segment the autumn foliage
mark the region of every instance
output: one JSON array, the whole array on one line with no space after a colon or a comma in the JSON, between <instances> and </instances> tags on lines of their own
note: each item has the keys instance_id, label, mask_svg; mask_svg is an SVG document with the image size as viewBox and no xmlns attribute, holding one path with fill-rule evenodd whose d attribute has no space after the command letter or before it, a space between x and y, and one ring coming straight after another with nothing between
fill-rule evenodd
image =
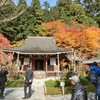
<instances>
[{"instance_id":1,"label":"autumn foliage","mask_svg":"<svg viewBox=\"0 0 100 100\"><path fill-rule=\"evenodd\" d=\"M2 36L4 35L0 34L0 64L7 64L5 63L9 64L7 63L11 62L11 55L8 55L3 52L3 49L7 48L11 48L13 46L9 43L11 42L6 38Z\"/></svg>"},{"instance_id":2,"label":"autumn foliage","mask_svg":"<svg viewBox=\"0 0 100 100\"><path fill-rule=\"evenodd\" d=\"M67 49L76 49L82 52L82 53L86 53L91 54L95 52L100 48L100 29L93 26L89 27L84 26L77 23L78 22L73 21L73 27L70 27L66 24L62 22L58 21L54 21L52 22L46 23L45 25L46 31L46 35L49 36L54 36L55 39L57 44L59 47L63 47Z\"/></svg>"},{"instance_id":3,"label":"autumn foliage","mask_svg":"<svg viewBox=\"0 0 100 100\"><path fill-rule=\"evenodd\" d=\"M0 51L4 49L5 48L11 48L13 46L9 43L11 42L6 38L2 36L4 35L0 34Z\"/></svg>"}]
</instances>

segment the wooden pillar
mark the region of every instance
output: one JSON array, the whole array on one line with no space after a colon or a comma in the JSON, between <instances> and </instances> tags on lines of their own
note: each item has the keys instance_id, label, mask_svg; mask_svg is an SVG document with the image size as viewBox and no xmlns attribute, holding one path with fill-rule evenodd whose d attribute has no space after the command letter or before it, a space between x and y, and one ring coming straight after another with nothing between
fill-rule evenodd
<instances>
[{"instance_id":1,"label":"wooden pillar","mask_svg":"<svg viewBox=\"0 0 100 100\"><path fill-rule=\"evenodd\" d=\"M58 64L58 80L60 78L59 75L59 68L60 70L59 61L59 53L57 54Z\"/></svg>"},{"instance_id":2,"label":"wooden pillar","mask_svg":"<svg viewBox=\"0 0 100 100\"><path fill-rule=\"evenodd\" d=\"M16 74L17 78L19 73L19 67L21 66L18 66L19 60L19 52L17 52L17 65L16 63L17 75Z\"/></svg>"},{"instance_id":3,"label":"wooden pillar","mask_svg":"<svg viewBox=\"0 0 100 100\"><path fill-rule=\"evenodd\" d=\"M30 59L29 57L30 61L29 59L30 70L31 68L33 71L32 64L32 54L30 54Z\"/></svg>"},{"instance_id":4,"label":"wooden pillar","mask_svg":"<svg viewBox=\"0 0 100 100\"><path fill-rule=\"evenodd\" d=\"M46 57L46 73L45 77L47 77L47 54Z\"/></svg>"},{"instance_id":5,"label":"wooden pillar","mask_svg":"<svg viewBox=\"0 0 100 100\"><path fill-rule=\"evenodd\" d=\"M24 71L24 65L22 65L21 71Z\"/></svg>"},{"instance_id":6,"label":"wooden pillar","mask_svg":"<svg viewBox=\"0 0 100 100\"><path fill-rule=\"evenodd\" d=\"M32 65L32 61L30 64L30 69L32 69L33 71Z\"/></svg>"}]
</instances>

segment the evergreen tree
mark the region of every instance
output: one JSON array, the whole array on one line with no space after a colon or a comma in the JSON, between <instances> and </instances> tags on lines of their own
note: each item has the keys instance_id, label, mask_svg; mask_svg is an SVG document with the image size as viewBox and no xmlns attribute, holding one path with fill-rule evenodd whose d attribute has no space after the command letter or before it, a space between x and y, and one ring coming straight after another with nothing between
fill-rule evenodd
<instances>
[{"instance_id":1,"label":"evergreen tree","mask_svg":"<svg viewBox=\"0 0 100 100\"><path fill-rule=\"evenodd\" d=\"M47 2L48 1L44 2L42 6L43 6L43 22L49 22L50 11L50 7L51 8L49 3Z\"/></svg>"},{"instance_id":2,"label":"evergreen tree","mask_svg":"<svg viewBox=\"0 0 100 100\"><path fill-rule=\"evenodd\" d=\"M31 6L29 8L30 15L29 16L31 17L30 22L31 24L27 27L31 28L31 34L35 36L41 34L39 35L43 35L39 32L38 27L42 24L43 20L42 17L43 19L43 13L42 8L40 4L40 1L38 0L32 0ZM31 25L32 23L32 27Z\"/></svg>"},{"instance_id":3,"label":"evergreen tree","mask_svg":"<svg viewBox=\"0 0 100 100\"><path fill-rule=\"evenodd\" d=\"M97 21L97 22L100 28L100 0L86 0L82 1L80 0L81 2L82 7L83 6L86 13L89 18L90 16L93 20Z\"/></svg>"},{"instance_id":4,"label":"evergreen tree","mask_svg":"<svg viewBox=\"0 0 100 100\"><path fill-rule=\"evenodd\" d=\"M27 9L20 9L20 11L19 13L19 9L17 8L12 0L0 0L0 22L5 22L13 20L17 18L18 17L23 14L23 12ZM13 6L13 10L12 8ZM14 7L15 7L15 8L14 9Z\"/></svg>"},{"instance_id":5,"label":"evergreen tree","mask_svg":"<svg viewBox=\"0 0 100 100\"><path fill-rule=\"evenodd\" d=\"M55 21L59 19L59 8L56 6L52 7L51 6L50 12L49 21Z\"/></svg>"},{"instance_id":6,"label":"evergreen tree","mask_svg":"<svg viewBox=\"0 0 100 100\"><path fill-rule=\"evenodd\" d=\"M71 26L72 24L72 18L69 16L71 16L70 13L70 6L72 3L72 1L70 0L58 0L57 3L57 5L59 9L59 20L66 23Z\"/></svg>"},{"instance_id":7,"label":"evergreen tree","mask_svg":"<svg viewBox=\"0 0 100 100\"><path fill-rule=\"evenodd\" d=\"M91 26L92 25L97 26L97 25L96 21L91 18L92 17L87 16L83 8L80 3L82 1L76 0L72 2L71 0L58 0L57 5L59 8L59 18L60 20L65 22L69 25L71 25L71 21L73 20L79 22L77 23L83 24L87 26ZM91 19L91 23L90 20L87 20L90 18Z\"/></svg>"},{"instance_id":8,"label":"evergreen tree","mask_svg":"<svg viewBox=\"0 0 100 100\"><path fill-rule=\"evenodd\" d=\"M45 2L44 2L42 6L43 6L45 10L49 10L50 9L50 5L47 1Z\"/></svg>"},{"instance_id":9,"label":"evergreen tree","mask_svg":"<svg viewBox=\"0 0 100 100\"><path fill-rule=\"evenodd\" d=\"M14 2L11 1L13 0L9 0L9 1L5 3L5 6L2 6L0 9L0 20L3 20L5 18L6 19L7 18L14 13L15 10L16 12L16 7L14 3Z\"/></svg>"},{"instance_id":10,"label":"evergreen tree","mask_svg":"<svg viewBox=\"0 0 100 100\"><path fill-rule=\"evenodd\" d=\"M27 8L27 5L26 0L19 0L17 7L20 8Z\"/></svg>"},{"instance_id":11,"label":"evergreen tree","mask_svg":"<svg viewBox=\"0 0 100 100\"><path fill-rule=\"evenodd\" d=\"M1 7L0 12L0 20L4 20L5 19L10 17L8 16L11 16L16 10L17 9L13 1L12 3L12 0L9 0L9 1L5 3L5 5ZM5 22L1 22L0 25L0 33L1 33L10 40L12 38L10 38L12 35L12 30L14 33L14 31L12 27L12 23Z\"/></svg>"},{"instance_id":12,"label":"evergreen tree","mask_svg":"<svg viewBox=\"0 0 100 100\"><path fill-rule=\"evenodd\" d=\"M14 42L22 39L24 35L25 36L30 36L43 35L43 31L44 31L43 27L40 27L40 26L42 23L42 13L43 15L39 0L34 0L36 1L32 0L35 2L32 2L32 3L23 14L23 15L14 20L15 27L14 25L13 29L17 32L14 33L15 36L13 40L12 39L13 43L14 43ZM18 6L22 6L22 3L24 8L25 7L27 7L25 0L23 0L23 3L22 1L22 0L20 0Z\"/></svg>"}]
</instances>

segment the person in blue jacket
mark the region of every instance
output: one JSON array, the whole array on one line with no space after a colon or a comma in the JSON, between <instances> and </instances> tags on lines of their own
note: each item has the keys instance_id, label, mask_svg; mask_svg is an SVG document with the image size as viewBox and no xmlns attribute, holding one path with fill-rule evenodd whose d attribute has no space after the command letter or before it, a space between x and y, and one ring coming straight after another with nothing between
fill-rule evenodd
<instances>
[{"instance_id":1,"label":"person in blue jacket","mask_svg":"<svg viewBox=\"0 0 100 100\"><path fill-rule=\"evenodd\" d=\"M98 81L96 85L94 86L96 87L95 94L95 99L98 100L100 100L100 78L99 80L100 76L100 67L99 67L97 62L94 61L90 67L90 71L95 70L96 72L97 78L98 76ZM98 98L99 99L97 99L97 98Z\"/></svg>"}]
</instances>

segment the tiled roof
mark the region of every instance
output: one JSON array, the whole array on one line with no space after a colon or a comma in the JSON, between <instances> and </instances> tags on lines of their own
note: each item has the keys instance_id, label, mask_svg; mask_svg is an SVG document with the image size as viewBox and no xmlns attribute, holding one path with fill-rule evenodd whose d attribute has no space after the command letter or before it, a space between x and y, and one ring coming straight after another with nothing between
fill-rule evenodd
<instances>
[{"instance_id":1,"label":"tiled roof","mask_svg":"<svg viewBox=\"0 0 100 100\"><path fill-rule=\"evenodd\" d=\"M59 52L62 53L72 52L69 50L65 50L67 49L57 47L56 43L54 39L54 37L35 37L29 36L31 37L27 37L24 45L20 47L17 48L7 49L2 50L5 52L7 51L12 52L19 52L23 54L25 53L28 54L26 53L37 54L42 54L57 53Z\"/></svg>"},{"instance_id":2,"label":"tiled roof","mask_svg":"<svg viewBox=\"0 0 100 100\"><path fill-rule=\"evenodd\" d=\"M92 64L94 62L100 63L100 59L94 59L90 60L85 60L81 63L86 64Z\"/></svg>"}]
</instances>

